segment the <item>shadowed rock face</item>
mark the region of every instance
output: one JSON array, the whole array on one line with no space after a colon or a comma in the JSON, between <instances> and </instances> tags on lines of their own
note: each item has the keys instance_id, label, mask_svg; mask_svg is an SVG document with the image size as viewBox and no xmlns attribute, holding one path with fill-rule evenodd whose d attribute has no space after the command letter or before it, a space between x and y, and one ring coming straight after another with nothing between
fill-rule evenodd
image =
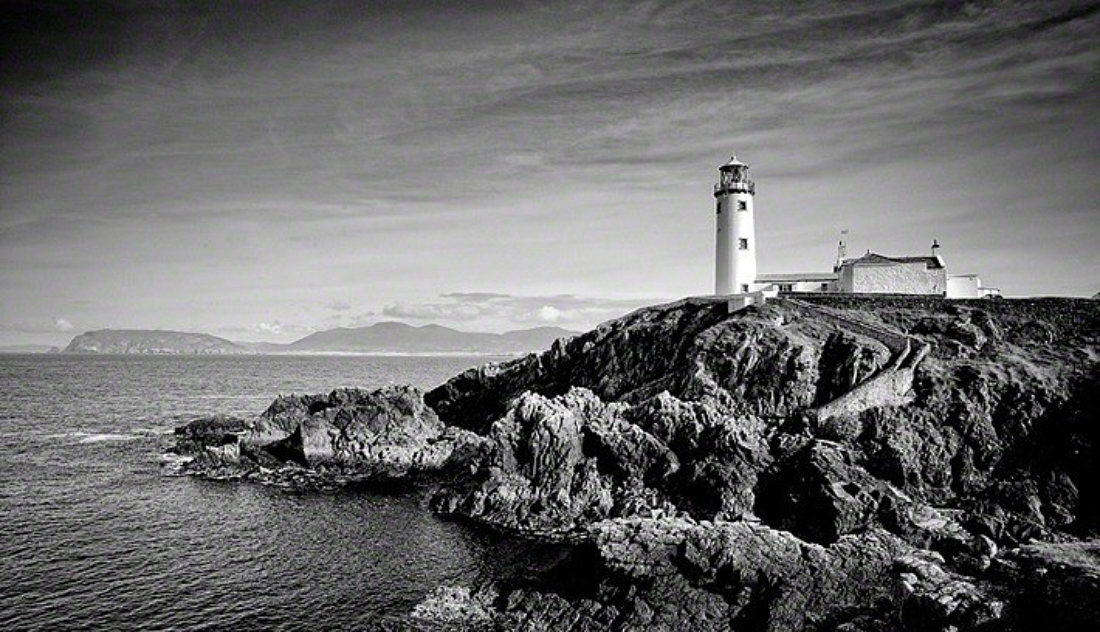
<instances>
[{"instance_id":1,"label":"shadowed rock face","mask_svg":"<svg viewBox=\"0 0 1100 632\"><path fill-rule=\"evenodd\" d=\"M1100 618L1100 541L1089 542L1055 543L1038 543L1022 546L1000 557L989 575L1013 587L1011 599L1023 629L1066 630L1087 629L1082 623L1094 625Z\"/></svg>"},{"instance_id":2,"label":"shadowed rock face","mask_svg":"<svg viewBox=\"0 0 1100 632\"><path fill-rule=\"evenodd\" d=\"M833 629L862 619L874 621L870 614L883 615L902 594L909 599L910 618L923 617L932 630L966 621L981 625L997 618L1000 605L974 598L978 594L973 585L942 571L935 576L936 556L904 558L912 550L898 538L878 530L845 537L827 547L804 542L789 533L750 523L697 523L680 519L622 519L593 525L590 544L580 548L544 582L557 588L550 593L538 584L517 589L499 603L505 627L535 630L567 629L762 630ZM914 596L934 585L939 589L938 596L953 608L949 614L937 615L935 607L922 606ZM895 627L900 622L892 611L887 616Z\"/></svg>"},{"instance_id":3,"label":"shadowed rock face","mask_svg":"<svg viewBox=\"0 0 1100 632\"><path fill-rule=\"evenodd\" d=\"M552 397L575 387L585 387L605 401L642 402L665 391L682 400L714 400L735 406L735 413L768 417L785 417L832 399L878 372L890 360L890 350L881 342L860 332L847 332L803 308L770 306L730 316L723 301L693 299L641 310L582 335L556 343L548 352L469 370L426 394L426 400L445 422L481 432L504 413L510 400L528 390Z\"/></svg>"}]
</instances>

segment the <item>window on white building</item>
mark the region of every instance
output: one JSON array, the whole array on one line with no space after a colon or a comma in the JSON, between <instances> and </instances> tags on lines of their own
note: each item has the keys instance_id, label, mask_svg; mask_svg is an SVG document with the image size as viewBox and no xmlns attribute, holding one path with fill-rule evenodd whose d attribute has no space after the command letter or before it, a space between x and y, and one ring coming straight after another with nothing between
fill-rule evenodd
<instances>
[{"instance_id":1,"label":"window on white building","mask_svg":"<svg viewBox=\"0 0 1100 632\"><path fill-rule=\"evenodd\" d=\"M747 202L744 200L738 200L737 203L737 210L742 211L746 211L747 209Z\"/></svg>"},{"instance_id":2,"label":"window on white building","mask_svg":"<svg viewBox=\"0 0 1100 632\"><path fill-rule=\"evenodd\" d=\"M792 292L793 290L793 284L779 284L779 291L782 292Z\"/></svg>"},{"instance_id":3,"label":"window on white building","mask_svg":"<svg viewBox=\"0 0 1100 632\"><path fill-rule=\"evenodd\" d=\"M739 250L748 250L749 246L747 238L739 238L738 242L738 246Z\"/></svg>"},{"instance_id":4,"label":"window on white building","mask_svg":"<svg viewBox=\"0 0 1100 632\"><path fill-rule=\"evenodd\" d=\"M748 293L749 291L749 285L747 284L741 284L741 292L744 293Z\"/></svg>"}]
</instances>

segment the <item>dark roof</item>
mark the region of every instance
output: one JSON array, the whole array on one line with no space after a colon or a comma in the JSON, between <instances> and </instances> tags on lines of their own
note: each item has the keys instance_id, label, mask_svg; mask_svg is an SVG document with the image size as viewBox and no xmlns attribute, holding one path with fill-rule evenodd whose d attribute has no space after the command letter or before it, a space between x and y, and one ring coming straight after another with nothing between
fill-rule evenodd
<instances>
[{"instance_id":1,"label":"dark roof","mask_svg":"<svg viewBox=\"0 0 1100 632\"><path fill-rule=\"evenodd\" d=\"M922 256L888 257L875 253L868 253L863 256L855 259L846 259L843 263L844 266L853 265L893 265L907 263L925 263L929 269L938 269L944 267L941 259L934 256Z\"/></svg>"},{"instance_id":2,"label":"dark roof","mask_svg":"<svg viewBox=\"0 0 1100 632\"><path fill-rule=\"evenodd\" d=\"M765 282L787 282L810 281L824 281L835 280L838 278L836 273L828 273L808 272L806 273L784 273L758 274L756 279L758 283Z\"/></svg>"}]
</instances>

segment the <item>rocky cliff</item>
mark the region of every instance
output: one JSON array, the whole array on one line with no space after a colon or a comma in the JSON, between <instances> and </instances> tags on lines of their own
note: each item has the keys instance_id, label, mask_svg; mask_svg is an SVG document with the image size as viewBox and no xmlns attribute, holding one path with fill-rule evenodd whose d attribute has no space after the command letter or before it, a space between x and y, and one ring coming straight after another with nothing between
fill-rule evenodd
<instances>
[{"instance_id":1,"label":"rocky cliff","mask_svg":"<svg viewBox=\"0 0 1100 632\"><path fill-rule=\"evenodd\" d=\"M775 630L1024 629L1038 619L1065 630L1090 620L1100 599L1096 545L1100 504L1097 467L1100 312L1092 300L974 301L824 298L774 301L730 315L723 301L696 299L644 309L534 355L472 370L431 391L337 392L319 399L280 400L245 430L202 444L198 472L229 463L361 472L417 471L435 476L430 506L442 513L500 527L579 541L574 555L539 580L499 586L490 594L450 589L416 609L424 621L475 611L480 623L520 629L617 629L674 628ZM1063 600L1085 605L1066 609Z\"/></svg>"}]
</instances>

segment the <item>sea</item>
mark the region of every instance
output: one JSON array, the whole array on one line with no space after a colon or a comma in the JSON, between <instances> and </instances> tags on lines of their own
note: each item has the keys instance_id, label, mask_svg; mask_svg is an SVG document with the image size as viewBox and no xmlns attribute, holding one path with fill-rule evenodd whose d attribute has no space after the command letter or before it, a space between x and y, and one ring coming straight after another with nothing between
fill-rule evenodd
<instances>
[{"instance_id":1,"label":"sea","mask_svg":"<svg viewBox=\"0 0 1100 632\"><path fill-rule=\"evenodd\" d=\"M174 427L215 412L245 416L259 414L278 394L326 392L338 387L374 388L396 382L429 388L486 359L466 357L283 356L89 356L51 355L0 355L0 630L368 630L395 627L436 586L476 586L525 573L561 552L434 515L426 507L426 492L391 494L363 491L295 492L249 483L208 481L170 474L163 461Z\"/></svg>"}]
</instances>

